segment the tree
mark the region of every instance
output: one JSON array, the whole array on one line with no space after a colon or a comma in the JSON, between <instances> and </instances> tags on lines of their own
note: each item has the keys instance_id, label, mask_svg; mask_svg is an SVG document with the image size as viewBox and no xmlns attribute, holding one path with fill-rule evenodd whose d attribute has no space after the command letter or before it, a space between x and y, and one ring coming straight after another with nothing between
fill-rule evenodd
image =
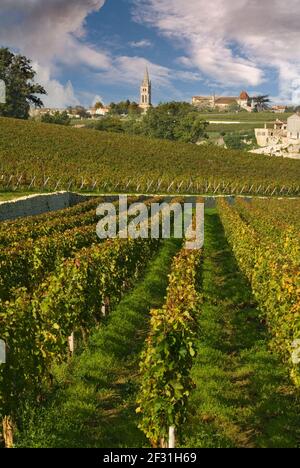
<instances>
[{"instance_id":1,"label":"tree","mask_svg":"<svg viewBox=\"0 0 300 468\"><path fill-rule=\"evenodd\" d=\"M241 108L238 104L237 102L232 104L228 107L228 113L234 113L241 112L243 109L246 113L246 110Z\"/></svg>"},{"instance_id":2,"label":"tree","mask_svg":"<svg viewBox=\"0 0 300 468\"><path fill-rule=\"evenodd\" d=\"M89 115L86 110L83 106L76 106L73 110L73 111L75 115L79 115L81 119L89 117Z\"/></svg>"},{"instance_id":3,"label":"tree","mask_svg":"<svg viewBox=\"0 0 300 468\"><path fill-rule=\"evenodd\" d=\"M40 85L34 82L36 74L31 65L31 61L24 56L11 53L8 48L0 48L0 79L4 81L6 86L6 103L0 105L0 116L11 117L22 119L26 119L29 117L30 105L40 108L43 107L43 101L36 95L45 95L47 94L44 88Z\"/></svg>"},{"instance_id":4,"label":"tree","mask_svg":"<svg viewBox=\"0 0 300 468\"><path fill-rule=\"evenodd\" d=\"M264 111L269 109L269 103L271 102L268 95L261 95L253 98L253 99L256 104L257 111L260 112Z\"/></svg>"},{"instance_id":5,"label":"tree","mask_svg":"<svg viewBox=\"0 0 300 468\"><path fill-rule=\"evenodd\" d=\"M122 101L118 103L111 102L110 106L110 115L114 116L129 115L140 115L141 111L137 103L126 100L127 101Z\"/></svg>"},{"instance_id":6,"label":"tree","mask_svg":"<svg viewBox=\"0 0 300 468\"><path fill-rule=\"evenodd\" d=\"M228 133L224 135L224 141L228 149L244 150L248 150L252 147L255 140L255 134L253 130L251 130L247 132L236 132Z\"/></svg>"},{"instance_id":7,"label":"tree","mask_svg":"<svg viewBox=\"0 0 300 468\"><path fill-rule=\"evenodd\" d=\"M208 122L206 122L199 116L195 112L191 112L182 118L174 128L174 135L175 139L183 142L190 143L196 143L202 138L207 138L207 135L205 131L208 125Z\"/></svg>"},{"instance_id":8,"label":"tree","mask_svg":"<svg viewBox=\"0 0 300 468\"><path fill-rule=\"evenodd\" d=\"M205 131L208 124L201 118L201 114L191 105L189 103L181 102L170 102L172 103L160 104L158 107L149 109L142 122L143 134L151 137L195 143L202 137L206 137Z\"/></svg>"},{"instance_id":9,"label":"tree","mask_svg":"<svg viewBox=\"0 0 300 468\"><path fill-rule=\"evenodd\" d=\"M48 113L42 116L41 121L45 123L48 123L60 125L70 125L71 121L67 111L61 112L56 111L52 116L50 113Z\"/></svg>"},{"instance_id":10,"label":"tree","mask_svg":"<svg viewBox=\"0 0 300 468\"><path fill-rule=\"evenodd\" d=\"M99 101L95 103L94 108L95 110L102 109L104 108L104 104L103 106L102 102Z\"/></svg>"},{"instance_id":11,"label":"tree","mask_svg":"<svg viewBox=\"0 0 300 468\"><path fill-rule=\"evenodd\" d=\"M128 115L132 117L137 117L141 115L142 114L142 110L136 102L131 102L128 108Z\"/></svg>"}]
</instances>

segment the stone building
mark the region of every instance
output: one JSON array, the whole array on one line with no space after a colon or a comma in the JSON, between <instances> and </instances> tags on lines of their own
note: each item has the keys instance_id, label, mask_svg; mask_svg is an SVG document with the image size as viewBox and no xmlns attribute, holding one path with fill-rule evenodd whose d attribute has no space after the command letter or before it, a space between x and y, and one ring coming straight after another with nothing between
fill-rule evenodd
<instances>
[{"instance_id":1,"label":"stone building","mask_svg":"<svg viewBox=\"0 0 300 468\"><path fill-rule=\"evenodd\" d=\"M258 145L262 147L266 147L272 145L295 145L300 144L300 114L295 114L287 119L287 123L278 119L274 122L266 123L263 129L259 128L255 129L255 133Z\"/></svg>"},{"instance_id":2,"label":"stone building","mask_svg":"<svg viewBox=\"0 0 300 468\"><path fill-rule=\"evenodd\" d=\"M197 107L202 108L214 108L215 106L215 96L194 96L192 99L192 104Z\"/></svg>"},{"instance_id":3,"label":"stone building","mask_svg":"<svg viewBox=\"0 0 300 468\"><path fill-rule=\"evenodd\" d=\"M297 140L297 144L300 140L300 114L295 114L288 118L287 123L287 138L290 140Z\"/></svg>"},{"instance_id":4,"label":"stone building","mask_svg":"<svg viewBox=\"0 0 300 468\"><path fill-rule=\"evenodd\" d=\"M214 96L194 96L192 99L192 104L199 108L207 108L220 110L226 111L232 106L238 105L239 107L248 111L249 112L253 112L255 108L255 102L251 99L246 91L242 91L239 97L225 96L218 97Z\"/></svg>"},{"instance_id":5,"label":"stone building","mask_svg":"<svg viewBox=\"0 0 300 468\"><path fill-rule=\"evenodd\" d=\"M283 143L283 138L286 137L287 127L287 123L277 119L275 122L270 122L265 124L263 128L255 129L255 134L258 146L264 147L272 145L275 145Z\"/></svg>"},{"instance_id":6,"label":"stone building","mask_svg":"<svg viewBox=\"0 0 300 468\"><path fill-rule=\"evenodd\" d=\"M140 91L140 108L144 110L146 113L148 109L152 107L152 84L150 80L149 75L148 68L146 68L144 79L141 86Z\"/></svg>"}]
</instances>

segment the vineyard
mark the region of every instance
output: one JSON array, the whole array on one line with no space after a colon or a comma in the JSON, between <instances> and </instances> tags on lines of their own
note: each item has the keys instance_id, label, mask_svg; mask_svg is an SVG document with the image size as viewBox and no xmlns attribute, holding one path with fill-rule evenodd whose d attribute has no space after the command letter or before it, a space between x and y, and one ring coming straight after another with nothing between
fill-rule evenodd
<instances>
[{"instance_id":1,"label":"vineyard","mask_svg":"<svg viewBox=\"0 0 300 468\"><path fill-rule=\"evenodd\" d=\"M220 197L216 208L205 211L205 245L194 250L187 250L188 239L139 238L100 240L96 233L97 221L96 208L105 198L95 198L71 208L30 218L0 223L0 337L6 344L6 364L0 364L0 417L3 422L3 444L7 447L190 447L299 448L300 432L300 238L300 203L298 199L254 199L250 202L238 199L232 204ZM182 205L185 199L162 196L158 198L132 197L128 203L144 201L150 216L152 202L169 200ZM100 142L113 137L96 135ZM117 227L121 222L116 201ZM149 221L142 226L150 234Z\"/></svg>"},{"instance_id":2,"label":"vineyard","mask_svg":"<svg viewBox=\"0 0 300 468\"><path fill-rule=\"evenodd\" d=\"M21 121L1 118L0 123L0 192L75 190L103 193L142 193L227 194L294 195L299 195L300 161L279 158L274 158L242 152L207 146L201 146L102 132L86 129L67 128L30 121Z\"/></svg>"}]
</instances>

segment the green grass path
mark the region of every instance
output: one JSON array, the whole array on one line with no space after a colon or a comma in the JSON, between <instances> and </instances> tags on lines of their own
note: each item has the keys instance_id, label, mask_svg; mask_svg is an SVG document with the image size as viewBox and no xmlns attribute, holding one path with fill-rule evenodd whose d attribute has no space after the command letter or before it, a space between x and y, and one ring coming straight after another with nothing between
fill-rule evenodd
<instances>
[{"instance_id":1,"label":"green grass path","mask_svg":"<svg viewBox=\"0 0 300 468\"><path fill-rule=\"evenodd\" d=\"M189 419L184 429L185 435L184 445L188 447L223 448L238 447L245 448L258 447L262 448L289 447L300 447L300 402L289 382L286 370L277 358L268 351L266 329L260 324L256 307L248 284L239 271L236 262L225 238L222 226L216 211L209 211L206 217L206 234L205 255L202 274L202 287L204 298L199 326L199 352L193 371L193 375L196 385L190 401Z\"/></svg>"},{"instance_id":2,"label":"green grass path","mask_svg":"<svg viewBox=\"0 0 300 468\"><path fill-rule=\"evenodd\" d=\"M60 389L54 395L51 403L46 406L44 410L26 419L26 423L17 440L17 447L47 447L90 448L141 447L148 443L137 426L136 405L135 401L138 388L139 355L144 343L148 329L149 312L151 308L161 307L164 301L172 259L180 247L181 242L177 240L165 240L156 257L150 262L144 278L131 292L127 294L110 316L106 324L101 326L91 337L88 348L84 353L73 359L71 365L61 368L57 377L60 381Z\"/></svg>"}]
</instances>

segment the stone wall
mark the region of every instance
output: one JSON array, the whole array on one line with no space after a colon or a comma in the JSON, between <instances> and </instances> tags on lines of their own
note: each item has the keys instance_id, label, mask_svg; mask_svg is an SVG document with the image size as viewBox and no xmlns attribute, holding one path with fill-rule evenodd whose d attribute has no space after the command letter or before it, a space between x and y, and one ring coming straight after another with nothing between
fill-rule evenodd
<instances>
[{"instance_id":1,"label":"stone wall","mask_svg":"<svg viewBox=\"0 0 300 468\"><path fill-rule=\"evenodd\" d=\"M20 217L24 217L38 215L47 212L60 210L74 205L88 198L86 196L69 192L57 192L48 194L32 195L20 198L12 201L0 202L0 221L15 219Z\"/></svg>"}]
</instances>

